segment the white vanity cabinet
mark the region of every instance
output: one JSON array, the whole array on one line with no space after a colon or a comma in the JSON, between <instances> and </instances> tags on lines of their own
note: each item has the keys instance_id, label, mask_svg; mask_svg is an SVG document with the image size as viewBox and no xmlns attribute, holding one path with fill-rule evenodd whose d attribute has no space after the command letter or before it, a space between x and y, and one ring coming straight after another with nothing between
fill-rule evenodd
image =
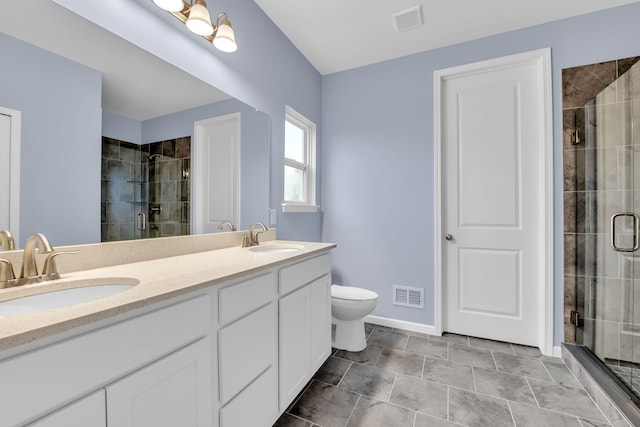
<instances>
[{"instance_id":1,"label":"white vanity cabinet","mask_svg":"<svg viewBox=\"0 0 640 427\"><path fill-rule=\"evenodd\" d=\"M279 289L281 297L279 303L279 410L283 412L330 354L331 350L330 287L330 279L331 259L329 254L325 254L281 269L279 276Z\"/></svg>"},{"instance_id":2,"label":"white vanity cabinet","mask_svg":"<svg viewBox=\"0 0 640 427\"><path fill-rule=\"evenodd\" d=\"M93 393L29 425L29 427L67 427L71 426L94 427L106 427L106 405L105 407L106 398L104 389L101 389Z\"/></svg>"},{"instance_id":3,"label":"white vanity cabinet","mask_svg":"<svg viewBox=\"0 0 640 427\"><path fill-rule=\"evenodd\" d=\"M106 388L106 399L101 399L109 415L124 414L131 409L141 412L145 409L138 402L127 407L122 402L139 398L153 400L145 404L160 407L167 404L168 395L152 392L135 394L132 390L143 387L158 390L178 383L184 388L197 389L199 402L212 401L211 348L208 339L211 304L208 294L157 309L138 316L77 335L0 361L0 401L2 405L0 426L21 426L33 421L37 427L80 425L85 426L102 425L88 414ZM209 422L197 425L211 425L211 404L198 408L198 418ZM63 423L67 418L89 420L84 422ZM109 427L128 424L115 424L109 419ZM173 378L168 379L159 372L165 372ZM174 424L154 424L170 426Z\"/></svg>"},{"instance_id":4,"label":"white vanity cabinet","mask_svg":"<svg viewBox=\"0 0 640 427\"><path fill-rule=\"evenodd\" d=\"M331 353L330 285L331 255L323 252L257 269L252 273L242 273L227 281L215 283L167 300L116 316L85 325L22 347L0 352L0 426L61 427L264 427L272 425Z\"/></svg>"},{"instance_id":5,"label":"white vanity cabinet","mask_svg":"<svg viewBox=\"0 0 640 427\"><path fill-rule=\"evenodd\" d=\"M109 427L194 427L211 425L210 398L211 394L210 367L210 339L203 338L107 386L29 425L31 427L68 427L72 426L93 427L107 427L107 418Z\"/></svg>"}]
</instances>

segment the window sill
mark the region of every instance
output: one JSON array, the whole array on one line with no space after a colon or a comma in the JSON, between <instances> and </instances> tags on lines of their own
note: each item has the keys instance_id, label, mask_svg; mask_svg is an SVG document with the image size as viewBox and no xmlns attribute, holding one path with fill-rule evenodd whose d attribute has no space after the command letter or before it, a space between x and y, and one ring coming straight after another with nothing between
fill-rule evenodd
<instances>
[{"instance_id":1,"label":"window sill","mask_svg":"<svg viewBox=\"0 0 640 427\"><path fill-rule=\"evenodd\" d=\"M319 206L313 205L300 204L290 203L282 203L282 209L283 213L314 213L318 211Z\"/></svg>"}]
</instances>

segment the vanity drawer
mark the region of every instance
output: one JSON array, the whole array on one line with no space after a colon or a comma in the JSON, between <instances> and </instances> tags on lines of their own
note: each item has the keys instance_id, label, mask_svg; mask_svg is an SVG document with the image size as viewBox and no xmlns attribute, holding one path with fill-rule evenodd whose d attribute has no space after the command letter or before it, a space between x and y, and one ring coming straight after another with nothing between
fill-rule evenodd
<instances>
[{"instance_id":1,"label":"vanity drawer","mask_svg":"<svg viewBox=\"0 0 640 427\"><path fill-rule=\"evenodd\" d=\"M317 257L280 269L279 276L279 294L283 295L295 290L328 273L331 271L331 255L327 253Z\"/></svg>"},{"instance_id":2,"label":"vanity drawer","mask_svg":"<svg viewBox=\"0 0 640 427\"><path fill-rule=\"evenodd\" d=\"M245 281L235 283L227 286L219 290L219 301L218 305L219 321L221 325L231 322L243 316L272 301L275 295L275 275L272 271L268 273Z\"/></svg>"}]
</instances>

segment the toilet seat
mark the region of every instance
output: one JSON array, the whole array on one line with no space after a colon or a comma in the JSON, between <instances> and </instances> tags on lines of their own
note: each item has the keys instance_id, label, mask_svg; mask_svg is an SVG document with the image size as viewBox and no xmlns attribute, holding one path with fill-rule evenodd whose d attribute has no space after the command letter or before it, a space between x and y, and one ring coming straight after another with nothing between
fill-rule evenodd
<instances>
[{"instance_id":1,"label":"toilet seat","mask_svg":"<svg viewBox=\"0 0 640 427\"><path fill-rule=\"evenodd\" d=\"M373 300L378 298L378 294L372 291L365 289L356 287L348 286L344 286L332 284L331 289L331 296L334 298L354 301Z\"/></svg>"}]
</instances>

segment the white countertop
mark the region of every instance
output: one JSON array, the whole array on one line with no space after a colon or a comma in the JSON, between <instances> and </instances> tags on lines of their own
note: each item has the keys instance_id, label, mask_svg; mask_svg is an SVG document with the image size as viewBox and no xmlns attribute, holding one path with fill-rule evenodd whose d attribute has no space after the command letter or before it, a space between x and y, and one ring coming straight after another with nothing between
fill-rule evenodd
<instances>
[{"instance_id":1,"label":"white countertop","mask_svg":"<svg viewBox=\"0 0 640 427\"><path fill-rule=\"evenodd\" d=\"M58 290L78 286L78 281L88 286L87 279L95 280L95 284L115 283L138 284L130 289L120 293L93 301L62 308L35 313L0 318L0 351L69 330L194 291L219 284L238 277L329 250L337 246L332 243L270 241L269 244L292 244L303 245L301 249L290 252L262 253L252 252L249 248L233 247L132 263L66 273L61 269L61 279L13 288L0 290L0 301L40 293L43 289Z\"/></svg>"}]
</instances>

